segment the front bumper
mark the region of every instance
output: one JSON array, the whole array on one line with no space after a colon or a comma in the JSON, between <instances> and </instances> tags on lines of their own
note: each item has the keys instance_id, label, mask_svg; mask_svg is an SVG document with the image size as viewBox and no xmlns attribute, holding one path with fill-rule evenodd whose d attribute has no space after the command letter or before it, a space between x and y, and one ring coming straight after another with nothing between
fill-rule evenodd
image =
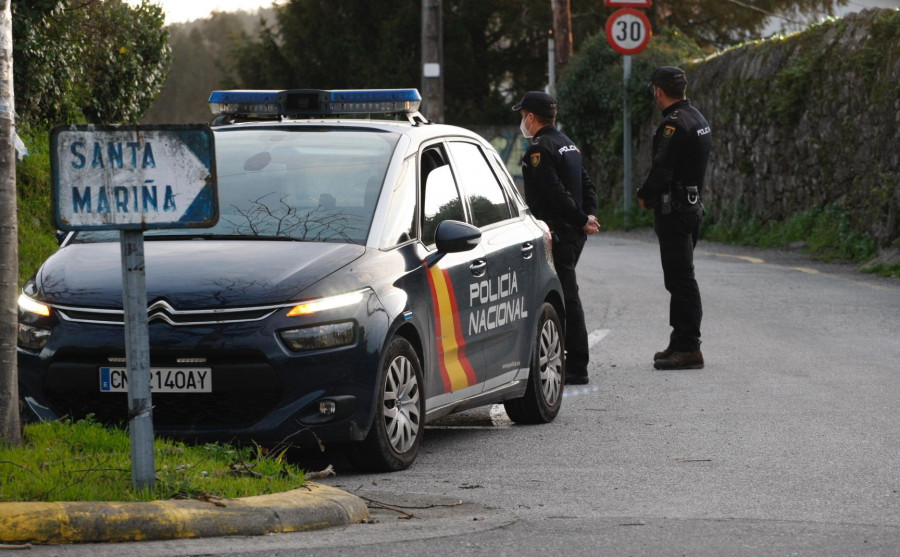
<instances>
[{"instance_id":1,"label":"front bumper","mask_svg":"<svg viewBox=\"0 0 900 557\"><path fill-rule=\"evenodd\" d=\"M193 441L248 442L313 446L319 442L358 441L364 439L373 418L380 353L388 330L384 311L371 311L373 299L359 306L355 315L332 316L357 322L356 342L348 346L299 353L290 351L278 337L277 330L302 325L305 318L274 316L262 322L207 326L178 327L158 322L150 323L150 367L190 367L178 361L185 357L211 370L212 393L152 393L154 431L157 435ZM127 425L128 405L126 392L101 392L98 369L114 364L124 368L125 344L123 327L62 321L55 323L50 341L40 352L18 348L19 389L28 420L82 419L88 417L109 425Z\"/></svg>"}]
</instances>

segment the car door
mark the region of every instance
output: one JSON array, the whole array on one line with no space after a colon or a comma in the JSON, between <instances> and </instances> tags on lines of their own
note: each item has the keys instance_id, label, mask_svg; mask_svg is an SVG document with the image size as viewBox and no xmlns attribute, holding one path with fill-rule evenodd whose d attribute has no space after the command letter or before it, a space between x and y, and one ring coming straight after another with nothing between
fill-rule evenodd
<instances>
[{"instance_id":1,"label":"car door","mask_svg":"<svg viewBox=\"0 0 900 557\"><path fill-rule=\"evenodd\" d=\"M426 398L429 409L452 404L479 394L486 378L484 359L478 347L471 344L465 329L468 323L467 296L471 285L483 279L485 272L484 249L480 246L465 252L445 254L438 258L435 246L435 235L438 225L447 219L467 222L468 218L464 204L451 169L444 144L438 143L425 148L420 155L421 181L423 185L420 218L421 241L430 254L425 257L425 270L432 299L434 330L434 365L425 367Z\"/></svg>"},{"instance_id":2,"label":"car door","mask_svg":"<svg viewBox=\"0 0 900 557\"><path fill-rule=\"evenodd\" d=\"M534 316L535 293L532 266L538 246L532 237L533 231L521 217L518 210L491 165L488 151L473 141L455 140L448 143L452 160L472 222L482 233L481 245L484 251L485 273L469 283L464 302L469 317L463 325L468 344L478 349L485 359L485 390L496 388L527 374Z\"/></svg>"}]
</instances>

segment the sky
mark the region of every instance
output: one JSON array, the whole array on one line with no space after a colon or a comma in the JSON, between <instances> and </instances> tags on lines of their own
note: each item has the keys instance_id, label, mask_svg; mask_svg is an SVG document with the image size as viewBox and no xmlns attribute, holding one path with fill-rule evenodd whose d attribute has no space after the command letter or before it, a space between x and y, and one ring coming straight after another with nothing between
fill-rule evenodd
<instances>
[{"instance_id":1,"label":"sky","mask_svg":"<svg viewBox=\"0 0 900 557\"><path fill-rule=\"evenodd\" d=\"M261 7L269 7L273 4L273 0L151 0L151 2L162 6L166 16L166 24L178 23L201 18L209 17L213 11L232 11L243 10L252 12ZM867 7L875 7L896 8L900 7L900 0L850 0L847 6L841 12L858 11ZM139 4L141 0L126 0L132 4Z\"/></svg>"},{"instance_id":2,"label":"sky","mask_svg":"<svg viewBox=\"0 0 900 557\"><path fill-rule=\"evenodd\" d=\"M262 7L269 7L273 4L273 0L150 0L151 4L161 5L166 15L166 24L179 23L196 19L209 17L213 11L236 11L240 10L253 12ZM125 0L130 4L140 4L142 0Z\"/></svg>"}]
</instances>

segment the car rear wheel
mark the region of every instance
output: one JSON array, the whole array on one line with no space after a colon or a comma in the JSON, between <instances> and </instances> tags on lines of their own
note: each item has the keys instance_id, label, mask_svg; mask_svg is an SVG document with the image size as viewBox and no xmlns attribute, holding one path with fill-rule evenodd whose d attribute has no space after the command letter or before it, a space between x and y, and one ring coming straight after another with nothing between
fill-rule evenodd
<instances>
[{"instance_id":1,"label":"car rear wheel","mask_svg":"<svg viewBox=\"0 0 900 557\"><path fill-rule=\"evenodd\" d=\"M424 394L422 390L422 371L419 359L411 344L403 337L396 337L390 343L382 364L375 418L366 439L350 448L348 458L356 469L370 471L396 471L408 468L418 455L424 428Z\"/></svg>"},{"instance_id":2,"label":"car rear wheel","mask_svg":"<svg viewBox=\"0 0 900 557\"><path fill-rule=\"evenodd\" d=\"M536 334L532 349L532 359L526 392L523 397L506 401L503 404L510 419L517 423L547 423L553 420L560 411L564 378L564 352L560 321L554 307L546 301L541 308Z\"/></svg>"}]
</instances>

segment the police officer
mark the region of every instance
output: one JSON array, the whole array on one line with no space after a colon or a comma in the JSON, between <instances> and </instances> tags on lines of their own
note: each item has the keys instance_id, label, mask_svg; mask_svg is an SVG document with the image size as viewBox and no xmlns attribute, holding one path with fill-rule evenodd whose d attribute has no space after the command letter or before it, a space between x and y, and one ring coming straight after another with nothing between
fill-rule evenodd
<instances>
[{"instance_id":1,"label":"police officer","mask_svg":"<svg viewBox=\"0 0 900 557\"><path fill-rule=\"evenodd\" d=\"M577 284L575 269L588 235L600 231L596 216L598 200L595 188L582 165L581 153L571 140L556 128L557 100L550 95L539 91L530 91L512 109L521 115L520 131L531 143L522 160L525 199L533 214L547 223L553 235L553 254L555 267L563 288L565 307L566 384L588 384L589 347L584 315Z\"/></svg>"},{"instance_id":2,"label":"police officer","mask_svg":"<svg viewBox=\"0 0 900 557\"><path fill-rule=\"evenodd\" d=\"M655 69L648 86L664 119L658 126L653 139L653 159L649 175L637 194L641 207L654 210L654 228L659 241L665 287L671 295L669 312L672 331L668 348L654 355L654 368L659 369L700 369L705 365L700 347L702 310L701 297L694 273L693 252L704 212L702 201L703 184L711 147L710 127L703 116L685 96L687 81L684 70L668 66Z\"/></svg>"}]
</instances>

